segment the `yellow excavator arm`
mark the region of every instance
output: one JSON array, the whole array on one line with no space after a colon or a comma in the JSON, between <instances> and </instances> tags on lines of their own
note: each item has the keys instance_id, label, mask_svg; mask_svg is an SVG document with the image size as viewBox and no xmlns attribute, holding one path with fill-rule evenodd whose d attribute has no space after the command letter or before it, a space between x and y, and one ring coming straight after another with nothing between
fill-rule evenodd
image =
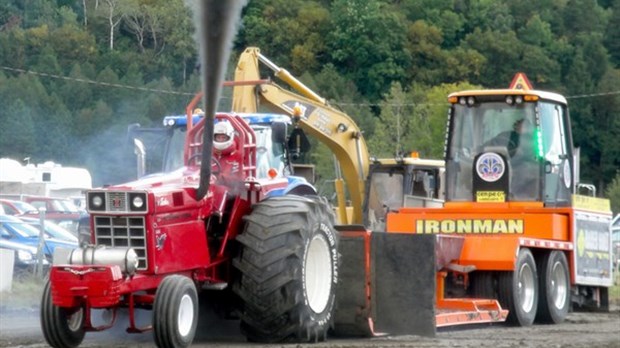
<instances>
[{"instance_id":1,"label":"yellow excavator arm","mask_svg":"<svg viewBox=\"0 0 620 348\"><path fill-rule=\"evenodd\" d=\"M362 224L362 206L364 197L365 183L369 167L369 157L366 143L358 126L348 115L330 106L325 99L321 97L295 78L287 71L279 67L261 54L259 48L251 47L245 50L240 57L235 72L235 83L243 81L260 81L259 62L263 64L273 71L275 75L298 93L286 90L269 80L264 80L255 85L234 85L232 111L246 113L257 113L259 105L263 105L275 111L284 113L292 117L296 126L317 139L329 148L335 156L342 172L342 177L336 179L336 190L338 201L338 214L342 224ZM345 192L342 179L346 182L352 209L351 221L347 221Z\"/></svg>"}]
</instances>

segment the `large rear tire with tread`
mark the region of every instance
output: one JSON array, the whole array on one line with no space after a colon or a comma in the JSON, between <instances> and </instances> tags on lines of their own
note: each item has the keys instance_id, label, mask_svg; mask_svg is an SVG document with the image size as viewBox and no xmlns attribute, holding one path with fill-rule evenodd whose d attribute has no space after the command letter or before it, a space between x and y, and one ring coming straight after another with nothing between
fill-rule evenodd
<instances>
[{"instance_id":1,"label":"large rear tire with tread","mask_svg":"<svg viewBox=\"0 0 620 348\"><path fill-rule=\"evenodd\" d=\"M153 307L153 315L152 320L154 336L156 345L161 348L167 348L188 347L192 342L195 335L198 319L198 299L196 287L194 283L190 278L179 275L170 275L163 279L156 292Z\"/></svg>"},{"instance_id":2,"label":"large rear tire with tread","mask_svg":"<svg viewBox=\"0 0 620 348\"><path fill-rule=\"evenodd\" d=\"M472 280L472 289L471 293L474 298L489 299L496 299L497 295L494 286L493 273L488 271L477 271L472 274L471 282Z\"/></svg>"},{"instance_id":3,"label":"large rear tire with tread","mask_svg":"<svg viewBox=\"0 0 620 348\"><path fill-rule=\"evenodd\" d=\"M563 322L568 314L570 303L570 283L568 265L567 259L563 251L553 250L543 256L540 261L538 268L541 273L539 280L540 297L538 305L538 310L537 321L544 323L550 323L555 324Z\"/></svg>"},{"instance_id":4,"label":"large rear tire with tread","mask_svg":"<svg viewBox=\"0 0 620 348\"><path fill-rule=\"evenodd\" d=\"M519 251L514 271L510 272L501 272L499 276L498 285L498 298L501 305L509 310L507 322L517 326L530 326L534 321L537 310L539 293L537 272L535 260L530 250L525 247Z\"/></svg>"},{"instance_id":5,"label":"large rear tire with tread","mask_svg":"<svg viewBox=\"0 0 620 348\"><path fill-rule=\"evenodd\" d=\"M44 288L41 305L41 310L40 314L41 326L45 339L50 346L57 348L70 348L79 346L82 342L85 336L84 323L85 318L84 311L82 307L72 309L55 306L52 301L51 292L51 286L48 280Z\"/></svg>"},{"instance_id":6,"label":"large rear tire with tread","mask_svg":"<svg viewBox=\"0 0 620 348\"><path fill-rule=\"evenodd\" d=\"M234 292L240 296L242 304L241 327L248 340L256 342L314 342L324 340L332 324L335 292L338 276L338 235L334 228L334 215L327 201L322 197L286 195L267 199L254 205L252 213L244 218L245 222L244 231L236 238L240 245L239 256L232 262L239 271L239 276L233 287Z\"/></svg>"}]
</instances>

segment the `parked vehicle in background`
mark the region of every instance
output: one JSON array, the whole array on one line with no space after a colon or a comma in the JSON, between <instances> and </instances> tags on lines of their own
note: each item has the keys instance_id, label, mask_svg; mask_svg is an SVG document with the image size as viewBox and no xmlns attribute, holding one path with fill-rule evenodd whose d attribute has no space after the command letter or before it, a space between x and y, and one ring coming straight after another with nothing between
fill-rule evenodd
<instances>
[{"instance_id":1,"label":"parked vehicle in background","mask_svg":"<svg viewBox=\"0 0 620 348\"><path fill-rule=\"evenodd\" d=\"M29 203L17 200L5 199L0 199L0 213L7 215L18 216L27 214L30 215L37 214L39 213L38 209Z\"/></svg>"},{"instance_id":2,"label":"parked vehicle in background","mask_svg":"<svg viewBox=\"0 0 620 348\"><path fill-rule=\"evenodd\" d=\"M14 277L20 277L34 273L37 263L37 248L33 246L8 240L0 237L0 249L5 249L14 251ZM45 274L49 270L50 262L46 258L42 260L43 270Z\"/></svg>"},{"instance_id":3,"label":"parked vehicle in background","mask_svg":"<svg viewBox=\"0 0 620 348\"><path fill-rule=\"evenodd\" d=\"M612 248L614 268L620 274L620 213L614 217L610 226L611 230L612 238Z\"/></svg>"},{"instance_id":4,"label":"parked vehicle in background","mask_svg":"<svg viewBox=\"0 0 620 348\"><path fill-rule=\"evenodd\" d=\"M7 158L0 158L0 166L3 170L0 173L0 191L4 194L49 196L67 198L79 198L83 196L82 191L92 188L92 178L88 170L84 168L72 167L66 167L52 161L36 164L23 164L19 161Z\"/></svg>"},{"instance_id":5,"label":"parked vehicle in background","mask_svg":"<svg viewBox=\"0 0 620 348\"><path fill-rule=\"evenodd\" d=\"M70 199L53 197L35 196L24 196L20 198L38 209L45 208L45 216L46 220L50 220L58 224L62 227L72 232L77 232L79 224L80 218L87 215L86 211L78 208ZM25 216L32 217L38 217L38 212L35 216L26 213Z\"/></svg>"},{"instance_id":6,"label":"parked vehicle in background","mask_svg":"<svg viewBox=\"0 0 620 348\"><path fill-rule=\"evenodd\" d=\"M70 231L51 221L46 220L44 224L45 226L45 232L53 238L60 240L68 241L74 243L78 243L78 238L75 233L71 232ZM40 229L40 219L27 217L20 217L21 220L38 229Z\"/></svg>"},{"instance_id":7,"label":"parked vehicle in background","mask_svg":"<svg viewBox=\"0 0 620 348\"><path fill-rule=\"evenodd\" d=\"M6 240L32 246L37 248L39 244L39 240L40 230L16 217L5 215L0 215L0 238ZM55 247L60 247L70 249L76 248L79 244L76 242L72 242L51 238L51 235L46 233L44 243L44 253L47 259L51 261Z\"/></svg>"}]
</instances>

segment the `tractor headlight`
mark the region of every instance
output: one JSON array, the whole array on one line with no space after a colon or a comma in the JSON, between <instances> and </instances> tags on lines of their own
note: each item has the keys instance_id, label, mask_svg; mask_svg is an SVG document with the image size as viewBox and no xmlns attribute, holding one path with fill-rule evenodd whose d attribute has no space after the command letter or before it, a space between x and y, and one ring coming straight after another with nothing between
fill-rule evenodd
<instances>
[{"instance_id":1,"label":"tractor headlight","mask_svg":"<svg viewBox=\"0 0 620 348\"><path fill-rule=\"evenodd\" d=\"M92 211L105 211L106 207L105 200L105 193L103 192L89 192L88 195L88 209Z\"/></svg>"},{"instance_id":2,"label":"tractor headlight","mask_svg":"<svg viewBox=\"0 0 620 348\"><path fill-rule=\"evenodd\" d=\"M94 207L101 207L103 203L103 199L99 196L95 196L94 198L93 196L92 202Z\"/></svg>"},{"instance_id":3,"label":"tractor headlight","mask_svg":"<svg viewBox=\"0 0 620 348\"><path fill-rule=\"evenodd\" d=\"M147 210L146 207L147 207L146 200L146 193L137 193L133 192L135 193L129 193L130 211L135 212L142 212Z\"/></svg>"},{"instance_id":4,"label":"tractor headlight","mask_svg":"<svg viewBox=\"0 0 620 348\"><path fill-rule=\"evenodd\" d=\"M17 256L20 261L25 262L32 261L34 258L32 253L28 251L22 250L18 250L17 252Z\"/></svg>"},{"instance_id":5,"label":"tractor headlight","mask_svg":"<svg viewBox=\"0 0 620 348\"><path fill-rule=\"evenodd\" d=\"M132 203L133 207L134 207L138 209L140 208L144 205L144 201L142 197L138 196L137 196L133 198Z\"/></svg>"}]
</instances>

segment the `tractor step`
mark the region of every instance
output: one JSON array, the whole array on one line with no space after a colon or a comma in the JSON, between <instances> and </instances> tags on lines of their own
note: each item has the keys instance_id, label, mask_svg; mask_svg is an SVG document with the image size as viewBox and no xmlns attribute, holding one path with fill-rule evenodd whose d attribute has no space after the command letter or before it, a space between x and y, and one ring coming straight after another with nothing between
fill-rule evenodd
<instances>
[{"instance_id":1,"label":"tractor step","mask_svg":"<svg viewBox=\"0 0 620 348\"><path fill-rule=\"evenodd\" d=\"M215 283L211 282L207 282L202 285L202 289L205 290L224 290L226 287L227 289L228 283L226 282L219 282Z\"/></svg>"}]
</instances>

